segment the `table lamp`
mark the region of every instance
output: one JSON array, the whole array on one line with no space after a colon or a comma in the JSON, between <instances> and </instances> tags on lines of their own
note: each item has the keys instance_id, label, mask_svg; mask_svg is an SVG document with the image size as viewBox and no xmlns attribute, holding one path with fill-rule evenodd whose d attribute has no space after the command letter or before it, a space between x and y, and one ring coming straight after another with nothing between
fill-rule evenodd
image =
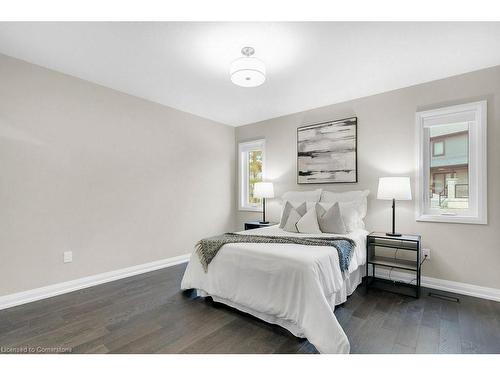
<instances>
[{"instance_id":1,"label":"table lamp","mask_svg":"<svg viewBox=\"0 0 500 375\"><path fill-rule=\"evenodd\" d=\"M274 198L274 194L273 183L269 182L258 182L254 184L254 197L258 198L262 198L263 204L263 217L262 221L259 222L262 224L268 224L269 222L267 221L265 216L266 212L266 198Z\"/></svg>"},{"instance_id":2,"label":"table lamp","mask_svg":"<svg viewBox=\"0 0 500 375\"><path fill-rule=\"evenodd\" d=\"M392 200L392 232L385 234L389 236L398 237L402 235L395 232L395 200L412 200L410 181L410 177L380 177L378 187L377 199L384 200Z\"/></svg>"}]
</instances>

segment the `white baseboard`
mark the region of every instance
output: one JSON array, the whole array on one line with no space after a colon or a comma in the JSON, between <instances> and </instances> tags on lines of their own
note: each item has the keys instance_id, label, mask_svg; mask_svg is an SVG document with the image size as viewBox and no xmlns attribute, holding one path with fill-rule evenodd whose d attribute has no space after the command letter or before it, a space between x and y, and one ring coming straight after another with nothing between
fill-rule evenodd
<instances>
[{"instance_id":1,"label":"white baseboard","mask_svg":"<svg viewBox=\"0 0 500 375\"><path fill-rule=\"evenodd\" d=\"M425 287L453 293L471 296L491 300L500 301L500 290L492 288L452 281L445 280L424 276L421 277L421 285ZM414 275L411 274L392 270L390 279L408 282L414 279ZM385 279L389 279L389 269L377 268L375 276Z\"/></svg>"},{"instance_id":2,"label":"white baseboard","mask_svg":"<svg viewBox=\"0 0 500 375\"><path fill-rule=\"evenodd\" d=\"M132 276L180 264L188 261L191 253L143 264L78 279L21 292L3 296L0 296L0 310L59 295L105 283ZM481 298L497 301L500 301L500 290L492 288L422 276L422 286L434 289ZM413 275L397 271L391 271L391 280L400 280L406 282L412 281ZM376 268L376 276L385 279L389 279L389 269Z\"/></svg>"},{"instance_id":3,"label":"white baseboard","mask_svg":"<svg viewBox=\"0 0 500 375\"><path fill-rule=\"evenodd\" d=\"M168 267L183 263L188 261L191 253L143 264L103 273L69 281L21 292L3 296L0 296L0 310L31 302L86 288L105 283L124 278Z\"/></svg>"}]
</instances>

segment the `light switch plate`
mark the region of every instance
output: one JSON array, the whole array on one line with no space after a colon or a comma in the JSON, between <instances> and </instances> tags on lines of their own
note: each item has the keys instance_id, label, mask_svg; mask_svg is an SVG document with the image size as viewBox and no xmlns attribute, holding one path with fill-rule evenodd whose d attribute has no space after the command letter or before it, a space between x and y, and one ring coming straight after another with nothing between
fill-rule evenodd
<instances>
[{"instance_id":1,"label":"light switch plate","mask_svg":"<svg viewBox=\"0 0 500 375\"><path fill-rule=\"evenodd\" d=\"M65 251L63 254L63 261L64 263L68 263L72 262L72 251Z\"/></svg>"}]
</instances>

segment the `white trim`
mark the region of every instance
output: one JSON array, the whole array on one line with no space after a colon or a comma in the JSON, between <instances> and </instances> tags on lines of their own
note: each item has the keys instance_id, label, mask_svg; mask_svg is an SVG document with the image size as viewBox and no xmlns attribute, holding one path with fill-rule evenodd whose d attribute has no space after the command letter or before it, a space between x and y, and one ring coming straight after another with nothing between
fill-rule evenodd
<instances>
[{"instance_id":1,"label":"white trim","mask_svg":"<svg viewBox=\"0 0 500 375\"><path fill-rule=\"evenodd\" d=\"M415 188L416 194L415 217L417 221L475 224L487 224L487 100L424 111L416 112L416 174L415 178L416 184ZM436 119L448 116L468 117L467 113L473 113L475 126L469 126L469 201L470 209L461 213L450 215L438 212L426 212L427 206L427 195L429 164L429 143L424 141L425 135L424 129L437 123Z\"/></svg>"},{"instance_id":2,"label":"white trim","mask_svg":"<svg viewBox=\"0 0 500 375\"><path fill-rule=\"evenodd\" d=\"M426 214L422 214L416 217L416 221L423 222L439 222L450 223L473 224L487 224L487 220L479 217L460 215L448 215L444 214L438 215Z\"/></svg>"},{"instance_id":3,"label":"white trim","mask_svg":"<svg viewBox=\"0 0 500 375\"><path fill-rule=\"evenodd\" d=\"M470 284L440 279L424 276L421 277L421 286L433 289L481 298L500 302L500 289L486 287ZM391 273L391 279L399 281L409 282L414 279L414 275L411 274L393 270ZM389 279L389 269L383 268L376 268L375 276L385 279Z\"/></svg>"},{"instance_id":4,"label":"white trim","mask_svg":"<svg viewBox=\"0 0 500 375\"><path fill-rule=\"evenodd\" d=\"M0 296L0 310L39 300L48 298L78 290L109 282L152 271L168 267L187 262L191 253L182 255L135 266L94 275L78 279L60 283L26 291L16 293L8 295Z\"/></svg>"},{"instance_id":5,"label":"white trim","mask_svg":"<svg viewBox=\"0 0 500 375\"><path fill-rule=\"evenodd\" d=\"M265 160L266 156L265 147L265 139L259 139L251 141L241 142L238 145L238 211L247 211L262 212L262 205L252 206L246 205L247 189L248 185L246 181L246 177L243 173L247 170L247 166L248 162L246 158L244 160L242 157L242 153L246 153L249 151L261 149L262 153L262 176L263 182L265 179Z\"/></svg>"}]
</instances>

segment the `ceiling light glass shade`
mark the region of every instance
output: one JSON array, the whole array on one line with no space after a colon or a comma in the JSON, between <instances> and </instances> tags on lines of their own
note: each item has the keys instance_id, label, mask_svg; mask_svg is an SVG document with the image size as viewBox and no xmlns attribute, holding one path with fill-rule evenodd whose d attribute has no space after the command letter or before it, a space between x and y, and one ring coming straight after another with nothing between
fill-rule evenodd
<instances>
[{"instance_id":1,"label":"ceiling light glass shade","mask_svg":"<svg viewBox=\"0 0 500 375\"><path fill-rule=\"evenodd\" d=\"M235 84L239 86L246 87L255 87L260 85L264 83L266 79L266 75L265 64L260 60L254 57L241 57L236 60L231 64L230 71L231 81Z\"/></svg>"}]
</instances>

